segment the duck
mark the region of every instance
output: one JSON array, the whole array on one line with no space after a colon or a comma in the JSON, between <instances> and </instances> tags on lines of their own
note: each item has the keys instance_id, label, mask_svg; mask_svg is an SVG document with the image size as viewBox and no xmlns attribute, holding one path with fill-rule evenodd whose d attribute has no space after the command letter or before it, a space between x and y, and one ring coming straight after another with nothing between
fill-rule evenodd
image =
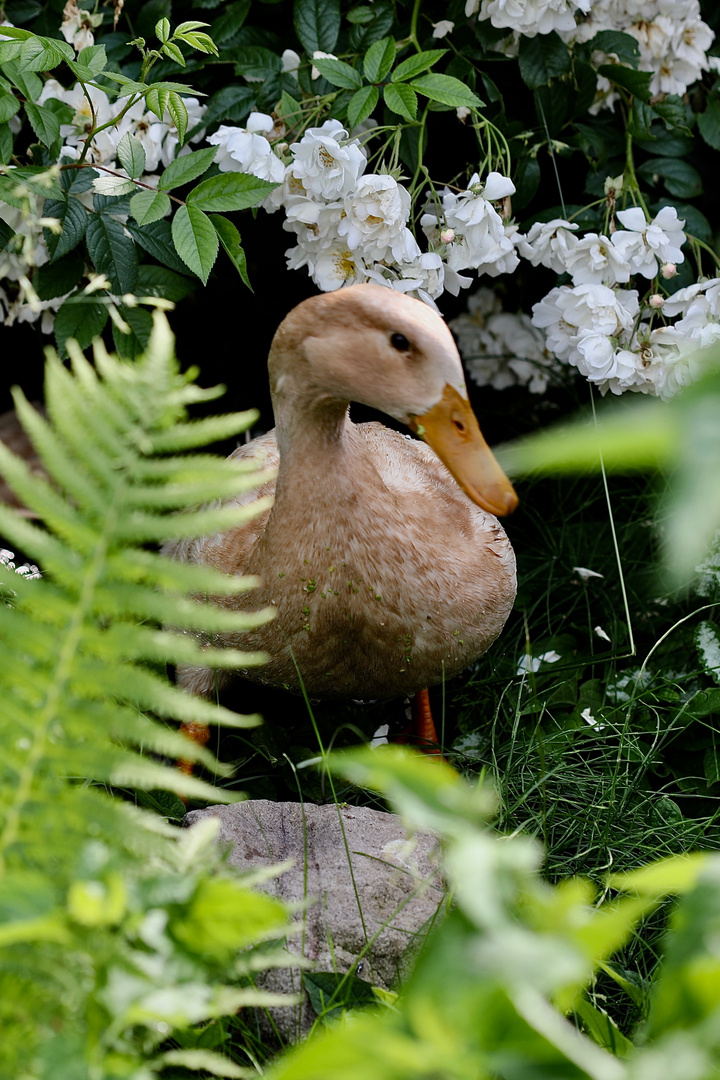
<instances>
[{"instance_id":1,"label":"duck","mask_svg":"<svg viewBox=\"0 0 720 1080\"><path fill-rule=\"evenodd\" d=\"M267 653L267 663L238 671L239 676L313 698L415 698L416 737L423 743L438 743L427 701L427 688L459 674L488 649L500 634L516 599L516 567L512 546L498 519L516 509L518 497L486 443L470 405L461 360L452 335L441 315L425 302L380 285L365 282L306 299L287 314L273 337L268 364L275 428L237 448L230 457L254 462L277 475L258 489L229 501L239 505L270 494L272 505L241 526L220 534L173 542L167 550L172 557L215 567L227 574L253 576L258 587L216 602L241 610L274 609L275 618L241 634L214 635L213 644ZM212 698L229 674L190 665L178 671L178 683L192 693ZM353 401L371 407L410 429L407 435L376 422L354 424L348 411ZM203 742L202 728L185 732Z\"/></svg>"}]
</instances>

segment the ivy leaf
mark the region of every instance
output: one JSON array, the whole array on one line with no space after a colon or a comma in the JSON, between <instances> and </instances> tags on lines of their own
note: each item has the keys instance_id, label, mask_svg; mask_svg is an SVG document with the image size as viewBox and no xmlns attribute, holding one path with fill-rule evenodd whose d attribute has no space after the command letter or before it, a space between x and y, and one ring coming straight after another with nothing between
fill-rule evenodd
<instances>
[{"instance_id":1,"label":"ivy leaf","mask_svg":"<svg viewBox=\"0 0 720 1080\"><path fill-rule=\"evenodd\" d=\"M390 71L394 62L396 54L396 47L393 38L388 37L380 40L371 45L364 57L363 66L366 79L372 83L380 82L386 78Z\"/></svg>"},{"instance_id":2,"label":"ivy leaf","mask_svg":"<svg viewBox=\"0 0 720 1080\"><path fill-rule=\"evenodd\" d=\"M67 338L74 338L82 349L86 348L102 331L108 318L108 306L78 293L67 298L56 313L53 330L60 358L67 356L66 344Z\"/></svg>"},{"instance_id":3,"label":"ivy leaf","mask_svg":"<svg viewBox=\"0 0 720 1080\"><path fill-rule=\"evenodd\" d=\"M57 234L45 228L44 233L51 262L55 262L74 249L83 238L86 231L88 220L88 213L82 203L76 198L67 196L62 200L47 200L44 205L43 212L44 217L58 219L61 225L61 232Z\"/></svg>"},{"instance_id":4,"label":"ivy leaf","mask_svg":"<svg viewBox=\"0 0 720 1080\"><path fill-rule=\"evenodd\" d=\"M392 83L384 87L383 94L385 103L390 110L411 121L416 119L417 113L417 95L411 87L403 83Z\"/></svg>"},{"instance_id":5,"label":"ivy leaf","mask_svg":"<svg viewBox=\"0 0 720 1080\"><path fill-rule=\"evenodd\" d=\"M172 221L172 236L178 255L194 273L196 273L206 285L211 270L217 257L219 246L218 235L207 215L198 206L181 206Z\"/></svg>"},{"instance_id":6,"label":"ivy leaf","mask_svg":"<svg viewBox=\"0 0 720 1080\"><path fill-rule=\"evenodd\" d=\"M160 191L143 190L134 195L130 202L130 211L139 225L145 225L165 217L171 212L171 203L167 193Z\"/></svg>"},{"instance_id":7,"label":"ivy leaf","mask_svg":"<svg viewBox=\"0 0 720 1080\"><path fill-rule=\"evenodd\" d=\"M213 146L184 155L171 162L161 175L159 181L159 188L163 190L168 191L188 183L204 173L211 166L217 151L217 147Z\"/></svg>"},{"instance_id":8,"label":"ivy leaf","mask_svg":"<svg viewBox=\"0 0 720 1080\"><path fill-rule=\"evenodd\" d=\"M619 64L603 64L598 69L598 73L617 85L625 89L642 100L647 101L650 96L650 84L652 77L652 72L638 71Z\"/></svg>"},{"instance_id":9,"label":"ivy leaf","mask_svg":"<svg viewBox=\"0 0 720 1080\"><path fill-rule=\"evenodd\" d=\"M5 123L20 110L20 101L10 92L6 92L0 96L0 123Z\"/></svg>"},{"instance_id":10,"label":"ivy leaf","mask_svg":"<svg viewBox=\"0 0 720 1080\"><path fill-rule=\"evenodd\" d=\"M89 254L97 270L109 278L114 288L123 293L132 292L136 286L138 267L137 253L134 242L125 235L123 225L112 217L99 213L91 214L87 227L86 240Z\"/></svg>"},{"instance_id":11,"label":"ivy leaf","mask_svg":"<svg viewBox=\"0 0 720 1080\"><path fill-rule=\"evenodd\" d=\"M312 62L320 73L324 77L334 86L352 90L359 89L362 85L362 80L358 71L350 65L340 60L317 58Z\"/></svg>"},{"instance_id":12,"label":"ivy leaf","mask_svg":"<svg viewBox=\"0 0 720 1080\"><path fill-rule=\"evenodd\" d=\"M377 105L379 98L379 89L375 86L365 86L354 94L350 100L347 107L347 117L350 127L353 128L371 115Z\"/></svg>"},{"instance_id":13,"label":"ivy leaf","mask_svg":"<svg viewBox=\"0 0 720 1080\"><path fill-rule=\"evenodd\" d=\"M598 33L589 41L588 46L591 51L599 50L607 54L613 54L617 56L619 61L627 64L636 69L640 59L640 52L638 42L632 35L622 32L611 30L606 30Z\"/></svg>"},{"instance_id":14,"label":"ivy leaf","mask_svg":"<svg viewBox=\"0 0 720 1080\"><path fill-rule=\"evenodd\" d=\"M421 52L410 57L400 63L391 75L394 82L401 81L416 77L433 66L440 58L446 54L447 50L443 49L438 49Z\"/></svg>"},{"instance_id":15,"label":"ivy leaf","mask_svg":"<svg viewBox=\"0 0 720 1080\"><path fill-rule=\"evenodd\" d=\"M337 42L341 23L340 0L295 0L293 15L294 27L301 44L310 57L314 51L332 52Z\"/></svg>"},{"instance_id":16,"label":"ivy leaf","mask_svg":"<svg viewBox=\"0 0 720 1080\"><path fill-rule=\"evenodd\" d=\"M176 91L170 91L167 104L167 109L178 131L180 145L184 142L188 120L188 116L187 109L182 99Z\"/></svg>"},{"instance_id":17,"label":"ivy leaf","mask_svg":"<svg viewBox=\"0 0 720 1080\"><path fill-rule=\"evenodd\" d=\"M465 107L476 109L483 107L483 102L462 82L454 77L436 73L430 73L415 80L409 85L416 91L433 101L452 107Z\"/></svg>"},{"instance_id":18,"label":"ivy leaf","mask_svg":"<svg viewBox=\"0 0 720 1080\"><path fill-rule=\"evenodd\" d=\"M209 216L225 251L240 274L241 280L252 293L252 287L248 276L245 252L242 246L240 233L232 222L220 215L214 214Z\"/></svg>"},{"instance_id":19,"label":"ivy leaf","mask_svg":"<svg viewBox=\"0 0 720 1080\"><path fill-rule=\"evenodd\" d=\"M146 251L157 260L173 270L182 274L188 274L188 268L178 256L173 243L170 223L166 220L158 220L140 227L133 220L128 220L125 227L140 248Z\"/></svg>"},{"instance_id":20,"label":"ivy leaf","mask_svg":"<svg viewBox=\"0 0 720 1080\"><path fill-rule=\"evenodd\" d=\"M251 174L227 172L212 177L203 181L187 195L187 205L208 212L241 210L256 205L279 185L263 180Z\"/></svg>"},{"instance_id":21,"label":"ivy leaf","mask_svg":"<svg viewBox=\"0 0 720 1080\"><path fill-rule=\"evenodd\" d=\"M521 36L519 46L519 65L521 77L527 86L533 90L547 84L554 78L567 74L571 69L571 59L569 49L556 32L553 31L547 34L539 34L532 38Z\"/></svg>"},{"instance_id":22,"label":"ivy leaf","mask_svg":"<svg viewBox=\"0 0 720 1080\"><path fill-rule=\"evenodd\" d=\"M28 101L24 106L27 117L34 132L39 141L49 147L60 137L60 122L52 111Z\"/></svg>"},{"instance_id":23,"label":"ivy leaf","mask_svg":"<svg viewBox=\"0 0 720 1080\"><path fill-rule=\"evenodd\" d=\"M128 131L123 136L117 146L117 155L121 165L132 179L137 179L142 176L146 165L146 154L143 146L139 139Z\"/></svg>"}]
</instances>

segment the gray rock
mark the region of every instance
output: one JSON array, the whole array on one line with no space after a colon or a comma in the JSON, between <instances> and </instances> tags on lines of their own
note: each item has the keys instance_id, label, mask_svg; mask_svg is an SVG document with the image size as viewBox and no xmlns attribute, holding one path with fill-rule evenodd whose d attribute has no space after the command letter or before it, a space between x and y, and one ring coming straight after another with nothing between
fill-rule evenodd
<instances>
[{"instance_id":1,"label":"gray rock","mask_svg":"<svg viewBox=\"0 0 720 1080\"><path fill-rule=\"evenodd\" d=\"M313 971L353 973L376 986L393 989L406 971L412 957L431 927L445 894L438 871L439 849L438 839L427 832L408 836L398 816L366 808L250 800L229 806L217 806L187 814L185 826L211 815L220 818L219 842L231 843L230 864L244 871L293 859L293 868L260 886L264 891L292 905L307 905L293 917L305 928L287 939L287 950L312 962ZM305 992L301 1006L273 1011L272 1019L283 1042L294 1041L307 1033L316 1017ZM262 986L274 992L297 993L301 986L300 970L292 968L271 970L263 975Z\"/></svg>"}]
</instances>

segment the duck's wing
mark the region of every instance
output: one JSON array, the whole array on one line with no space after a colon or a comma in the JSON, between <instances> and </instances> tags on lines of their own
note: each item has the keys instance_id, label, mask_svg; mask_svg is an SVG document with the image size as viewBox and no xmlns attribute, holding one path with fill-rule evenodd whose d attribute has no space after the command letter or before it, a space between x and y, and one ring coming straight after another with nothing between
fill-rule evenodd
<instances>
[{"instance_id":1,"label":"duck's wing","mask_svg":"<svg viewBox=\"0 0 720 1080\"><path fill-rule=\"evenodd\" d=\"M268 507L238 528L226 532L193 539L174 541L164 546L163 552L178 560L209 564L228 574L244 574L256 543L264 531L270 511ZM279 455L274 429L265 434L237 447L230 456L231 460L256 462L259 470L276 473L279 465ZM274 497L275 481L274 477L254 488L241 492L236 496L223 502L225 506L246 506L263 497Z\"/></svg>"}]
</instances>

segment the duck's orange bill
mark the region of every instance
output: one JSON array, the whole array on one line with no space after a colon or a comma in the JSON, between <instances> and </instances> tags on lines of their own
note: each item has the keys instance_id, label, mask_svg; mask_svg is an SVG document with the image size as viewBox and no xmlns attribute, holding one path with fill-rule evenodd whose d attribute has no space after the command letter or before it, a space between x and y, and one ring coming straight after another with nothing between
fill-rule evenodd
<instances>
[{"instance_id":1,"label":"duck's orange bill","mask_svg":"<svg viewBox=\"0 0 720 1080\"><path fill-rule=\"evenodd\" d=\"M476 418L467 399L463 398L457 390L448 383L439 402L425 414L411 417L409 426L432 447L459 485L472 500L483 509L498 516L511 514L518 506L518 498L512 485L504 473L482 435Z\"/></svg>"}]
</instances>

